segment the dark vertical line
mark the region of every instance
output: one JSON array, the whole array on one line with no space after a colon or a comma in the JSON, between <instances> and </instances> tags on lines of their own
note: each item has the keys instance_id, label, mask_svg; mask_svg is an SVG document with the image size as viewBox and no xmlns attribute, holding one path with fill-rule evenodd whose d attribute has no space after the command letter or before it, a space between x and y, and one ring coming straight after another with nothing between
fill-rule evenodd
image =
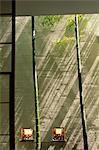
<instances>
[{"instance_id":1,"label":"dark vertical line","mask_svg":"<svg viewBox=\"0 0 99 150\"><path fill-rule=\"evenodd\" d=\"M79 88L80 100L81 114L82 120L83 134L84 148L84 150L88 150L88 145L87 130L86 121L85 112L84 103L83 94L82 83L81 68L80 52L79 39L79 35L78 20L78 16L75 15L75 32L76 42L77 56L78 70L78 74L79 84Z\"/></svg>"},{"instance_id":2,"label":"dark vertical line","mask_svg":"<svg viewBox=\"0 0 99 150\"><path fill-rule=\"evenodd\" d=\"M40 133L40 120L39 107L38 92L38 88L37 73L36 69L35 54L35 33L34 20L34 16L31 17L32 21L32 54L33 68L33 75L34 87L34 91L35 105L35 111L36 125L36 150L40 150L41 148Z\"/></svg>"},{"instance_id":3,"label":"dark vertical line","mask_svg":"<svg viewBox=\"0 0 99 150\"><path fill-rule=\"evenodd\" d=\"M15 4L15 0L12 0L12 48L11 55L12 53L11 62L11 68L10 83L10 110L9 108L10 114L10 120L9 118L10 122L10 128L9 126L10 130L9 128L10 132L10 150L15 150L15 8L16 10Z\"/></svg>"}]
</instances>

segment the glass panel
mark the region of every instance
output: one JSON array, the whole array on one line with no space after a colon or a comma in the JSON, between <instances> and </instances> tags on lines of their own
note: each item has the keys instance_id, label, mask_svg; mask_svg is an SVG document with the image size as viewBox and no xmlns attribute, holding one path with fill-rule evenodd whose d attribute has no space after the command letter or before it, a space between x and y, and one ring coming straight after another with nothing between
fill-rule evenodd
<instances>
[{"instance_id":1,"label":"glass panel","mask_svg":"<svg viewBox=\"0 0 99 150\"><path fill-rule=\"evenodd\" d=\"M1 136L0 134L0 147L1 145L4 146L2 145L6 146L7 144L8 142L9 144L9 135L3 135ZM2 150L2 149L1 148L1 150Z\"/></svg>"},{"instance_id":2,"label":"glass panel","mask_svg":"<svg viewBox=\"0 0 99 150\"><path fill-rule=\"evenodd\" d=\"M0 105L0 115L1 113L0 122L0 134L9 134L9 104L5 104L7 103L3 104L4 103L1 104Z\"/></svg>"},{"instance_id":3,"label":"glass panel","mask_svg":"<svg viewBox=\"0 0 99 150\"><path fill-rule=\"evenodd\" d=\"M99 34L98 28L99 30L99 14L92 14L90 15L85 15L87 16L87 20L86 29L83 35L83 37L81 37L81 44L82 44L84 48L81 54L82 64L82 69L83 85L84 95L86 112L87 120L87 125L88 139L89 149L93 150L95 149L99 149L99 142L98 144L99 138L99 36L98 32Z\"/></svg>"},{"instance_id":4,"label":"glass panel","mask_svg":"<svg viewBox=\"0 0 99 150\"><path fill-rule=\"evenodd\" d=\"M12 42L12 18L10 17L0 17L0 42Z\"/></svg>"},{"instance_id":5,"label":"glass panel","mask_svg":"<svg viewBox=\"0 0 99 150\"><path fill-rule=\"evenodd\" d=\"M9 102L9 76L5 75L0 75L0 149L7 150L9 149L9 134L8 136L9 132L9 104L7 103L2 103L5 102Z\"/></svg>"},{"instance_id":6,"label":"glass panel","mask_svg":"<svg viewBox=\"0 0 99 150\"><path fill-rule=\"evenodd\" d=\"M0 72L10 72L11 70L11 53L12 45L7 44L3 45L5 44L1 44L0 47Z\"/></svg>"},{"instance_id":7,"label":"glass panel","mask_svg":"<svg viewBox=\"0 0 99 150\"><path fill-rule=\"evenodd\" d=\"M16 20L16 35L17 39L16 46L16 76L15 80L16 82L15 97L16 95L15 102L15 130L16 138L15 136L16 144L16 148L14 149L20 150L24 149L25 150L32 149L36 149L35 147L35 140L34 141L34 142L19 142L20 136L20 128L30 128L34 130L35 130L34 124L35 120L35 109L34 98L33 85L32 66L32 38L31 21L31 17L17 17ZM34 133L35 135L35 132ZM35 136L34 138L35 139Z\"/></svg>"},{"instance_id":8,"label":"glass panel","mask_svg":"<svg viewBox=\"0 0 99 150\"><path fill-rule=\"evenodd\" d=\"M36 29L36 55L38 74L39 92L40 106L41 128L42 149L51 149L51 148L59 150L64 148L65 149L70 149L79 147L83 150L83 142L81 145L80 141L82 141L82 131L81 118L79 100L78 80L77 77L77 62L75 45L74 20L74 15L68 15L66 16L44 16L36 17L36 21L35 25ZM52 143L52 138L51 133L53 128L55 128L56 127L64 127L66 130L66 143L61 143L61 142L50 144L51 141ZM84 21L84 17L85 16L81 15L79 16L80 28L80 30ZM40 44L43 43L43 46Z\"/></svg>"},{"instance_id":9,"label":"glass panel","mask_svg":"<svg viewBox=\"0 0 99 150\"><path fill-rule=\"evenodd\" d=\"M9 150L9 142L8 141L9 141L9 137L5 137L3 138L3 143L1 142L1 137L0 137L0 148L1 150ZM5 140L7 140L5 141ZM7 142L6 142L7 141Z\"/></svg>"},{"instance_id":10,"label":"glass panel","mask_svg":"<svg viewBox=\"0 0 99 150\"><path fill-rule=\"evenodd\" d=\"M9 102L9 76L5 75L0 75L0 102Z\"/></svg>"}]
</instances>

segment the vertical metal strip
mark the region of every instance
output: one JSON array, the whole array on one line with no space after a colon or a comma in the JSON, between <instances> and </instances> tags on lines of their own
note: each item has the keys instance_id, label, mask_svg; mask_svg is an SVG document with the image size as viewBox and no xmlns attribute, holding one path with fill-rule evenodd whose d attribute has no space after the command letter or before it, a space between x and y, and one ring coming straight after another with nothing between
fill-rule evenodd
<instances>
[{"instance_id":1,"label":"vertical metal strip","mask_svg":"<svg viewBox=\"0 0 99 150\"><path fill-rule=\"evenodd\" d=\"M83 94L82 83L81 68L80 52L80 47L79 42L80 44L79 39L79 32L78 21L78 17L79 16L75 15L75 32L76 42L77 56L78 70L78 74L79 84L79 88L80 100L81 114L82 120L83 134L84 148L84 150L88 150L88 145L87 130L86 120L85 111L84 101Z\"/></svg>"},{"instance_id":2,"label":"vertical metal strip","mask_svg":"<svg viewBox=\"0 0 99 150\"><path fill-rule=\"evenodd\" d=\"M36 124L36 150L40 150L41 148L40 133L40 121L39 106L38 92L38 88L37 73L36 69L35 54L35 33L34 20L34 16L32 16L32 51L33 49L32 53L33 57L32 56L33 64L33 76L34 86L34 90L35 104L35 110Z\"/></svg>"},{"instance_id":3,"label":"vertical metal strip","mask_svg":"<svg viewBox=\"0 0 99 150\"><path fill-rule=\"evenodd\" d=\"M15 150L15 8L16 10L15 4L15 0L12 0L12 49L11 53L12 51L11 64L11 68L10 83L10 107L9 112L10 110L9 114L10 112L10 128L9 126L10 130L9 128L10 132L10 150Z\"/></svg>"}]
</instances>

